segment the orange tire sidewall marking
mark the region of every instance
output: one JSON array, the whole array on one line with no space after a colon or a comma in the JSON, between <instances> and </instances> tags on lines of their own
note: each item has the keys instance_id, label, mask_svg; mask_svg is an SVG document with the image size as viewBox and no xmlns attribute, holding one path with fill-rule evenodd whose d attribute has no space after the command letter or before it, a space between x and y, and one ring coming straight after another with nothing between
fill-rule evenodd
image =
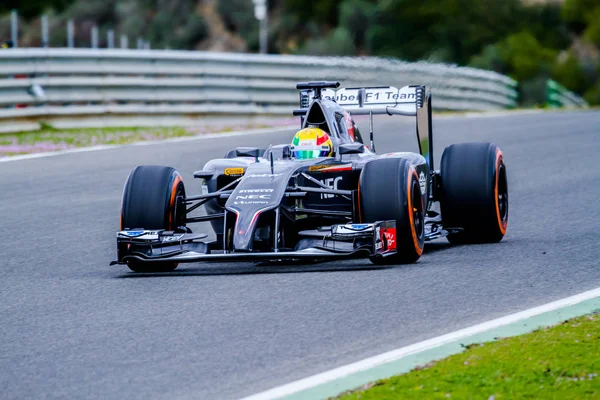
<instances>
[{"instance_id":1,"label":"orange tire sidewall marking","mask_svg":"<svg viewBox=\"0 0 600 400\"><path fill-rule=\"evenodd\" d=\"M412 199L412 176L414 176L418 181L418 177L415 169L411 165L408 175L407 193L408 205L408 212L410 224L414 247L419 256L423 253L423 248L419 245L419 241L416 232L414 224L413 212Z\"/></svg>"},{"instance_id":2,"label":"orange tire sidewall marking","mask_svg":"<svg viewBox=\"0 0 600 400\"><path fill-rule=\"evenodd\" d=\"M501 217L499 206L498 194L499 184L499 167L503 160L503 155L501 151L497 150L496 154L495 167L495 186L494 190L495 198L496 213L498 222L499 229L503 235L506 233L507 221L503 221Z\"/></svg>"},{"instance_id":3,"label":"orange tire sidewall marking","mask_svg":"<svg viewBox=\"0 0 600 400\"><path fill-rule=\"evenodd\" d=\"M126 190L130 179L132 174L133 174L133 170L129 175L124 186L121 200L121 204L120 223L120 230L123 231L124 229L123 222L124 218L123 217L123 207Z\"/></svg>"},{"instance_id":4,"label":"orange tire sidewall marking","mask_svg":"<svg viewBox=\"0 0 600 400\"><path fill-rule=\"evenodd\" d=\"M182 181L180 175L177 175L174 181L172 186L170 199L169 206L169 211L173 210L175 204L177 187ZM173 218L173 213L169 212L169 229L172 230L176 227L173 226L174 223Z\"/></svg>"},{"instance_id":5,"label":"orange tire sidewall marking","mask_svg":"<svg viewBox=\"0 0 600 400\"><path fill-rule=\"evenodd\" d=\"M362 223L362 217L361 206L360 187L360 179L359 177L358 186L358 191L357 189L358 195L358 212L357 212L359 220L359 221L357 222Z\"/></svg>"}]
</instances>

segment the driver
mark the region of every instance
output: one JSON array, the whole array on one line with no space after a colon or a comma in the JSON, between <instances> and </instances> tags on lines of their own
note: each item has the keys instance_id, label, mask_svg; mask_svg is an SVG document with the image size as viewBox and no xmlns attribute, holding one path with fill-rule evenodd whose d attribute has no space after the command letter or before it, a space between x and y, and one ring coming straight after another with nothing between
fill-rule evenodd
<instances>
[{"instance_id":1,"label":"driver","mask_svg":"<svg viewBox=\"0 0 600 400\"><path fill-rule=\"evenodd\" d=\"M309 127L301 130L296 133L292 141L292 155L297 159L307 159L325 157L331 157L333 154L333 144L330 137L324 130L314 127Z\"/></svg>"}]
</instances>

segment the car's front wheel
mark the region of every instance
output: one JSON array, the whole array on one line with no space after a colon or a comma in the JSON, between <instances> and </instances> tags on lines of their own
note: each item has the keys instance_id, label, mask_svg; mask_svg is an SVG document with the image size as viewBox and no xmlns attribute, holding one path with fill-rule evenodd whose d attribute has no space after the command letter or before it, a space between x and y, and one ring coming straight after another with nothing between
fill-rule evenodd
<instances>
[{"instance_id":1,"label":"car's front wheel","mask_svg":"<svg viewBox=\"0 0 600 400\"><path fill-rule=\"evenodd\" d=\"M176 170L170 167L158 166L138 166L130 174L125 185L123 194L121 216L121 230L130 229L161 230L174 230L181 227L185 227L186 214L185 209L185 188L180 175ZM130 261L126 264L133 272L165 272L175 270L178 264L173 262L148 262Z\"/></svg>"},{"instance_id":2,"label":"car's front wheel","mask_svg":"<svg viewBox=\"0 0 600 400\"><path fill-rule=\"evenodd\" d=\"M361 174L359 191L362 222L372 222L390 220L396 220L396 228L397 254L389 258L372 257L371 261L376 264L397 264L414 263L419 259L423 251L424 243L424 202L422 196L417 173L413 165L407 160L400 158L384 158L374 160L366 164Z\"/></svg>"}]
</instances>

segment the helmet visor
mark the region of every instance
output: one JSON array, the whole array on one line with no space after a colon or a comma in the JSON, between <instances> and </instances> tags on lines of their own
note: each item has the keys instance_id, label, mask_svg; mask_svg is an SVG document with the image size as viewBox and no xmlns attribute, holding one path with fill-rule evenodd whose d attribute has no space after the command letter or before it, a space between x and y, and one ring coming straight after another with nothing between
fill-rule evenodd
<instances>
[{"instance_id":1,"label":"helmet visor","mask_svg":"<svg viewBox=\"0 0 600 400\"><path fill-rule=\"evenodd\" d=\"M330 151L330 147L327 145L322 146L292 146L292 152L293 156L297 159L309 159L323 157L327 157Z\"/></svg>"},{"instance_id":2,"label":"helmet visor","mask_svg":"<svg viewBox=\"0 0 600 400\"><path fill-rule=\"evenodd\" d=\"M298 159L309 159L316 158L320 157L321 151L317 150L301 150L303 151L298 151L294 152L294 157Z\"/></svg>"}]
</instances>

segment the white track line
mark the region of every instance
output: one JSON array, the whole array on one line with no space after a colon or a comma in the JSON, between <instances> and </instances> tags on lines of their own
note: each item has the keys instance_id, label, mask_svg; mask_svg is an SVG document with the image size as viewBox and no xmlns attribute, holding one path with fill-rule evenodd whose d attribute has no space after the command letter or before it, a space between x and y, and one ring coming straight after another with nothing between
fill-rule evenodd
<instances>
[{"instance_id":1,"label":"white track line","mask_svg":"<svg viewBox=\"0 0 600 400\"><path fill-rule=\"evenodd\" d=\"M276 399L293 394L326 383L342 378L355 373L373 368L399 359L409 355L421 352L499 327L521 321L544 313L553 311L591 299L600 297L600 287L589 291L540 306L512 314L427 340L364 359L360 361L340 367L302 379L250 396L241 400L267 400Z\"/></svg>"},{"instance_id":2,"label":"white track line","mask_svg":"<svg viewBox=\"0 0 600 400\"><path fill-rule=\"evenodd\" d=\"M114 145L101 145L89 147L85 147L59 151L28 154L15 156L1 157L0 163L15 161L56 156L67 154L79 153L97 151L132 146L143 146L159 144L182 142L198 140L246 135L281 132L295 129L293 127L279 127L260 129L229 132L203 134L160 140L134 142L134 143Z\"/></svg>"}]
</instances>

